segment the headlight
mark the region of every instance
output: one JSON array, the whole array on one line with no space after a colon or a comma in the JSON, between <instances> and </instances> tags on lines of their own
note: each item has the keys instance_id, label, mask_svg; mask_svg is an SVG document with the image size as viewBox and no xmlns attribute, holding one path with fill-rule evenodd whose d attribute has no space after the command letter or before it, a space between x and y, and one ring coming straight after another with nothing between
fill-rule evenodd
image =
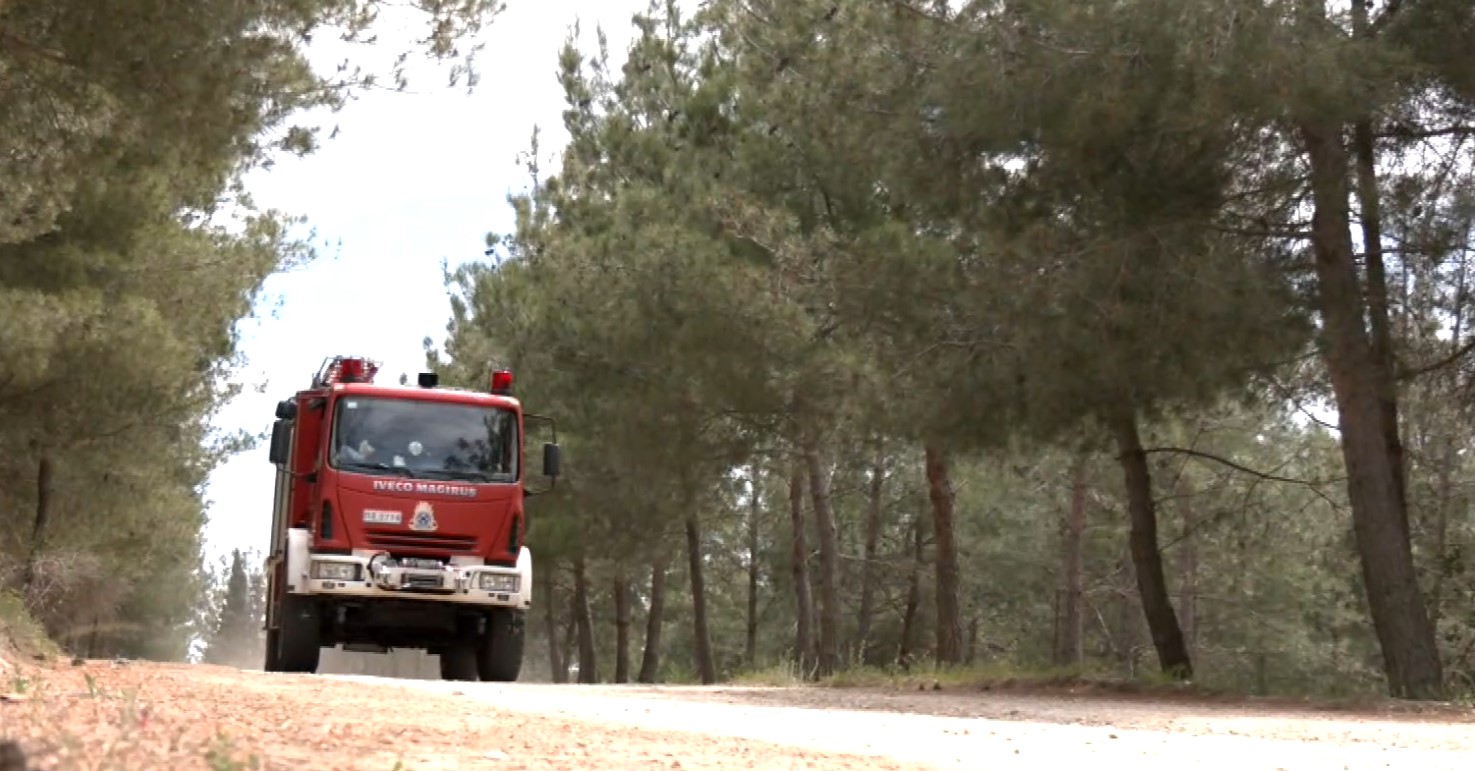
<instances>
[{"instance_id":1,"label":"headlight","mask_svg":"<svg viewBox=\"0 0 1475 771\"><path fill-rule=\"evenodd\" d=\"M313 561L312 574L315 579L346 581L355 581L359 579L359 565L354 563L330 561Z\"/></svg>"},{"instance_id":2,"label":"headlight","mask_svg":"<svg viewBox=\"0 0 1475 771\"><path fill-rule=\"evenodd\" d=\"M518 593L520 582L520 576L512 574L480 573L479 578L479 588L484 591L504 593Z\"/></svg>"}]
</instances>

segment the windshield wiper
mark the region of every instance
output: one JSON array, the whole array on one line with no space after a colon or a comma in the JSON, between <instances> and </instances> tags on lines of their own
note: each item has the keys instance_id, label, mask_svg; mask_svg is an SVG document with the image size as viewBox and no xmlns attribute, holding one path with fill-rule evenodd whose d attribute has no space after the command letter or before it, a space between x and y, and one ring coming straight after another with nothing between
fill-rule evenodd
<instances>
[{"instance_id":1,"label":"windshield wiper","mask_svg":"<svg viewBox=\"0 0 1475 771\"><path fill-rule=\"evenodd\" d=\"M474 470L457 470L423 469L418 472L427 477L439 479L471 481L480 482L492 482L497 481L505 475L491 473Z\"/></svg>"},{"instance_id":2,"label":"windshield wiper","mask_svg":"<svg viewBox=\"0 0 1475 771\"><path fill-rule=\"evenodd\" d=\"M402 466L394 466L383 463L350 462L346 463L340 463L340 468L385 471L394 472L406 477L413 477L414 473L410 468Z\"/></svg>"}]
</instances>

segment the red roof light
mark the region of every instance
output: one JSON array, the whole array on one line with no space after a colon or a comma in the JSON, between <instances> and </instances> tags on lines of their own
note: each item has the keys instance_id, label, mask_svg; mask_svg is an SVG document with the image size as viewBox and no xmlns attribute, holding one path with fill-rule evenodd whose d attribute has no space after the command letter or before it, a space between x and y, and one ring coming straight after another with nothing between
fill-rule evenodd
<instances>
[{"instance_id":1,"label":"red roof light","mask_svg":"<svg viewBox=\"0 0 1475 771\"><path fill-rule=\"evenodd\" d=\"M353 358L346 358L341 361L339 377L340 382L348 383L361 381L364 377L365 371L365 363L363 359Z\"/></svg>"},{"instance_id":2,"label":"red roof light","mask_svg":"<svg viewBox=\"0 0 1475 771\"><path fill-rule=\"evenodd\" d=\"M491 382L491 392L498 394L506 394L511 392L513 381L512 372L505 370L499 370L492 373Z\"/></svg>"}]
</instances>

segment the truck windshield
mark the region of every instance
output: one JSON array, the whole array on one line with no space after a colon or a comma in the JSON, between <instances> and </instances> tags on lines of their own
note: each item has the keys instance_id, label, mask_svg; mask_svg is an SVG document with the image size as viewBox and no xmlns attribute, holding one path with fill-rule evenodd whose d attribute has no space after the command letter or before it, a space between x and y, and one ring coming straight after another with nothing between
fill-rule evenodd
<instances>
[{"instance_id":1,"label":"truck windshield","mask_svg":"<svg viewBox=\"0 0 1475 771\"><path fill-rule=\"evenodd\" d=\"M332 446L332 465L343 470L376 475L395 475L415 478L452 479L479 482L514 482L518 475L517 413L501 408L451 403L355 396L340 397L335 413Z\"/></svg>"}]
</instances>

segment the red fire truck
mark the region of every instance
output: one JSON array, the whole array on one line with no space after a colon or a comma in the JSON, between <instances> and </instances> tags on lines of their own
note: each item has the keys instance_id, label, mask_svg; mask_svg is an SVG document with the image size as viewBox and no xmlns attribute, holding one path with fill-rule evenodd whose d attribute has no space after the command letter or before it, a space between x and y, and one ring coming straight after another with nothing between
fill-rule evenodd
<instances>
[{"instance_id":1,"label":"red fire truck","mask_svg":"<svg viewBox=\"0 0 1475 771\"><path fill-rule=\"evenodd\" d=\"M439 387L435 373L420 373L416 386L374 383L379 364L364 358L337 356L325 361L308 388L277 404L269 460L277 467L271 552L267 560L266 671L316 672L321 648L342 645L345 650L384 653L393 648L422 649L438 656L443 679L512 681L518 678L523 654L524 619L532 599L532 557L525 541L524 497L551 489L559 472L559 451L552 419L526 414L512 392L512 374L502 369L492 374L489 392ZM529 490L523 457L524 422L546 421L554 433L542 451L547 488Z\"/></svg>"}]
</instances>

